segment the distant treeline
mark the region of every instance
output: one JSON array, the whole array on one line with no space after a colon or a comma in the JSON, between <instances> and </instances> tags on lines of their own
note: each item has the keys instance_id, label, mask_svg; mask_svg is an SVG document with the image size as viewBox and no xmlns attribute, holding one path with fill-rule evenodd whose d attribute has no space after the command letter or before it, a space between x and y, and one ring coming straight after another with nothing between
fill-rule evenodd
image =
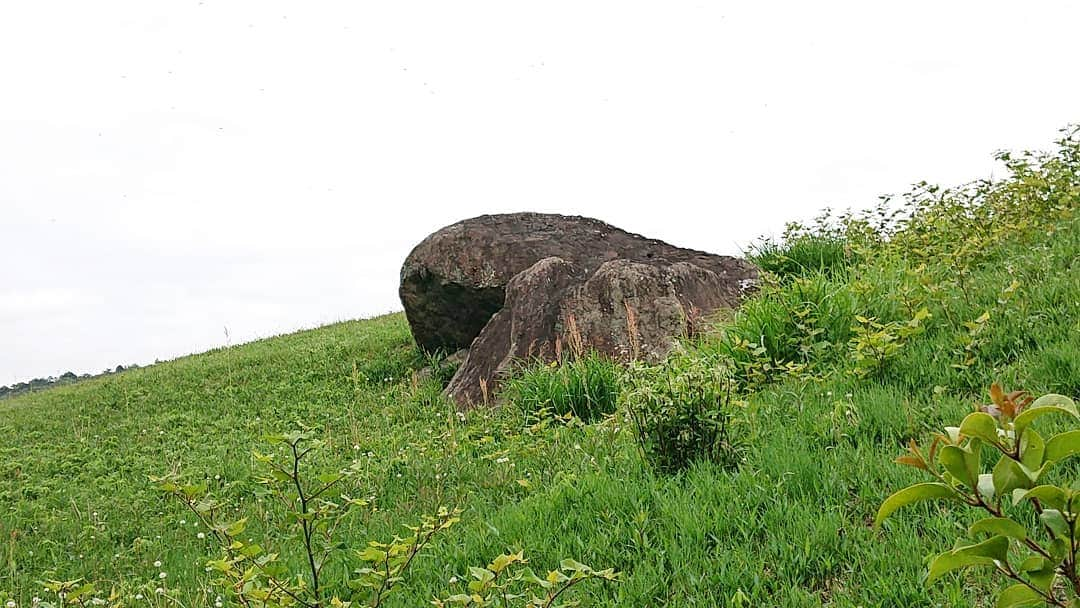
<instances>
[{"instance_id":1,"label":"distant treeline","mask_svg":"<svg viewBox=\"0 0 1080 608\"><path fill-rule=\"evenodd\" d=\"M131 364L127 366L119 365L113 369L108 369L98 374L86 374L78 375L69 371L57 377L38 378L8 386L0 386L0 399L49 388L71 384L85 380L106 376L122 372L126 370L139 368L138 364Z\"/></svg>"}]
</instances>

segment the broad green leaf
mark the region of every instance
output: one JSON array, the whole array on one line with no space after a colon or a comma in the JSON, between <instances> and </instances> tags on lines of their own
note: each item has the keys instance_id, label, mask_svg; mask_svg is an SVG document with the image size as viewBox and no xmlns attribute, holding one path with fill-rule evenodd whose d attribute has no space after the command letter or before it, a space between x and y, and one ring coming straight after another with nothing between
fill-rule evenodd
<instances>
[{"instance_id":1,"label":"broad green leaf","mask_svg":"<svg viewBox=\"0 0 1080 608\"><path fill-rule=\"evenodd\" d=\"M988 414L983 412L973 412L964 418L959 428L959 432L964 435L970 437L977 437L991 444L995 444L999 441L998 434L998 427L994 418Z\"/></svg>"},{"instance_id":2,"label":"broad green leaf","mask_svg":"<svg viewBox=\"0 0 1080 608\"><path fill-rule=\"evenodd\" d=\"M1080 430L1075 430L1059 434L1051 438L1046 445L1044 458L1046 462L1056 462L1074 455L1080 453Z\"/></svg>"},{"instance_id":3,"label":"broad green leaf","mask_svg":"<svg viewBox=\"0 0 1080 608\"><path fill-rule=\"evenodd\" d=\"M369 546L357 552L358 558L366 562L371 562L380 563L386 559L388 553L373 546Z\"/></svg>"},{"instance_id":4,"label":"broad green leaf","mask_svg":"<svg viewBox=\"0 0 1080 608\"><path fill-rule=\"evenodd\" d=\"M940 499L960 500L960 496L954 489L942 483L934 482L927 482L910 486L894 493L883 502L877 513L874 524L875 528L880 527L881 522L899 508L921 501Z\"/></svg>"},{"instance_id":5,"label":"broad green leaf","mask_svg":"<svg viewBox=\"0 0 1080 608\"><path fill-rule=\"evenodd\" d=\"M469 567L470 574L478 581L485 583L495 578L494 573L484 568L476 567Z\"/></svg>"},{"instance_id":6,"label":"broad green leaf","mask_svg":"<svg viewBox=\"0 0 1080 608\"><path fill-rule=\"evenodd\" d=\"M1033 429L1029 429L1023 435L1021 441L1021 463L1030 470L1037 470L1042 466L1044 457L1045 447L1045 442L1039 433Z\"/></svg>"},{"instance_id":7,"label":"broad green leaf","mask_svg":"<svg viewBox=\"0 0 1080 608\"><path fill-rule=\"evenodd\" d=\"M1054 413L1068 415L1080 420L1080 413L1071 399L1062 395L1050 394L1039 398L1029 406L1014 419L1014 430L1017 436L1021 435L1025 428L1036 419L1044 415Z\"/></svg>"},{"instance_id":8,"label":"broad green leaf","mask_svg":"<svg viewBox=\"0 0 1080 608\"><path fill-rule=\"evenodd\" d=\"M931 562L927 580L928 585L945 574L957 569L974 566L993 565L997 562L1005 562L1010 540L1003 536L996 536L980 543L964 547L940 554Z\"/></svg>"},{"instance_id":9,"label":"broad green leaf","mask_svg":"<svg viewBox=\"0 0 1080 608\"><path fill-rule=\"evenodd\" d=\"M488 567L489 570L497 574L513 563L524 561L523 553L520 552L515 554L504 554L496 557Z\"/></svg>"},{"instance_id":10,"label":"broad green leaf","mask_svg":"<svg viewBox=\"0 0 1080 608\"><path fill-rule=\"evenodd\" d=\"M1044 591L1050 590L1057 575L1055 563L1040 556L1031 556L1022 562L1017 571L1026 574L1028 581L1038 588Z\"/></svg>"},{"instance_id":11,"label":"broad green leaf","mask_svg":"<svg viewBox=\"0 0 1080 608\"><path fill-rule=\"evenodd\" d=\"M950 445L943 447L939 453L938 460L950 474L966 486L972 488L976 487L978 475L978 455L979 441L972 439L973 448L971 449Z\"/></svg>"},{"instance_id":12,"label":"broad green leaf","mask_svg":"<svg viewBox=\"0 0 1080 608\"><path fill-rule=\"evenodd\" d=\"M1023 584L1018 583L1003 590L996 601L995 608L1019 608L1044 605L1044 598L1038 593Z\"/></svg>"},{"instance_id":13,"label":"broad green leaf","mask_svg":"<svg viewBox=\"0 0 1080 608\"><path fill-rule=\"evenodd\" d=\"M227 526L224 531L228 536L234 537L242 533L246 528L247 518L243 518Z\"/></svg>"},{"instance_id":14,"label":"broad green leaf","mask_svg":"<svg viewBox=\"0 0 1080 608\"><path fill-rule=\"evenodd\" d=\"M340 473L325 473L327 474L322 474L317 477L318 481L322 484L327 486L337 482L342 479L344 475Z\"/></svg>"},{"instance_id":15,"label":"broad green leaf","mask_svg":"<svg viewBox=\"0 0 1080 608\"><path fill-rule=\"evenodd\" d=\"M525 568L521 574L521 580L529 584L537 585L545 589L548 589L552 587L552 583L539 577L529 568Z\"/></svg>"},{"instance_id":16,"label":"broad green leaf","mask_svg":"<svg viewBox=\"0 0 1080 608\"><path fill-rule=\"evenodd\" d=\"M1041 485L1029 490L1016 489L1013 493L1013 505L1018 504L1024 500L1038 500L1045 506L1060 510L1064 510L1067 497L1066 493L1061 489L1055 486L1049 485Z\"/></svg>"},{"instance_id":17,"label":"broad green leaf","mask_svg":"<svg viewBox=\"0 0 1080 608\"><path fill-rule=\"evenodd\" d=\"M1063 395L1051 393L1041 396L1028 406L1029 409L1044 407L1060 407L1070 411L1078 417L1080 417L1075 404L1071 398Z\"/></svg>"},{"instance_id":18,"label":"broad green leaf","mask_svg":"<svg viewBox=\"0 0 1080 608\"><path fill-rule=\"evenodd\" d=\"M1005 495L1018 488L1028 489L1035 485L1023 469L1020 464L1008 457L1002 456L994 468L992 473L994 486L998 494Z\"/></svg>"},{"instance_id":19,"label":"broad green leaf","mask_svg":"<svg viewBox=\"0 0 1080 608\"><path fill-rule=\"evenodd\" d=\"M1039 516L1041 521L1053 532L1056 537L1061 538L1067 537L1069 533L1069 526L1062 513L1056 509L1044 509Z\"/></svg>"},{"instance_id":20,"label":"broad green leaf","mask_svg":"<svg viewBox=\"0 0 1080 608\"><path fill-rule=\"evenodd\" d=\"M1023 540L1027 537L1026 530L1022 525L1008 518L1000 517L990 517L980 520L973 524L969 529L969 534L972 536L982 533L1004 536L1019 540Z\"/></svg>"}]
</instances>

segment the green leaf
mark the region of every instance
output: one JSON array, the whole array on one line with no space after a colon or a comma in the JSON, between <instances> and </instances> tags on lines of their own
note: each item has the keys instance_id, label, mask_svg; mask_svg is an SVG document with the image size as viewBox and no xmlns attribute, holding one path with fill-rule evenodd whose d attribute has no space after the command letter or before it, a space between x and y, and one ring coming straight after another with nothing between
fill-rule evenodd
<instances>
[{"instance_id":1,"label":"green leaf","mask_svg":"<svg viewBox=\"0 0 1080 608\"><path fill-rule=\"evenodd\" d=\"M1069 533L1069 526L1062 513L1056 509L1044 509L1039 516L1041 521L1053 532L1056 537L1061 538L1067 537Z\"/></svg>"},{"instance_id":2,"label":"green leaf","mask_svg":"<svg viewBox=\"0 0 1080 608\"><path fill-rule=\"evenodd\" d=\"M1003 536L995 536L983 542L959 548L938 555L931 563L926 583L931 583L947 573L957 569L975 566L993 565L997 562L1005 562L1010 540Z\"/></svg>"},{"instance_id":3,"label":"green leaf","mask_svg":"<svg viewBox=\"0 0 1080 608\"><path fill-rule=\"evenodd\" d=\"M1038 500L1045 506L1060 510L1065 510L1067 497L1066 492L1056 486L1048 485L1041 485L1029 490L1024 490L1020 489L1013 491L1013 505L1018 504L1024 500Z\"/></svg>"},{"instance_id":4,"label":"green leaf","mask_svg":"<svg viewBox=\"0 0 1080 608\"><path fill-rule=\"evenodd\" d=\"M1017 571L1026 574L1029 582L1036 587L1043 591L1048 591L1052 586L1057 575L1055 563L1040 556L1031 556L1022 562Z\"/></svg>"},{"instance_id":5,"label":"green leaf","mask_svg":"<svg viewBox=\"0 0 1080 608\"><path fill-rule=\"evenodd\" d=\"M1036 419L1044 415L1053 413L1069 415L1076 419L1080 419L1080 415L1073 401L1067 397L1055 394L1049 394L1041 397L1030 405L1014 419L1014 431L1016 436L1020 436L1026 428Z\"/></svg>"},{"instance_id":6,"label":"green leaf","mask_svg":"<svg viewBox=\"0 0 1080 608\"><path fill-rule=\"evenodd\" d=\"M979 452L980 443L977 439L973 439L970 446L966 448L950 445L943 447L939 453L938 460L950 474L966 486L972 488L977 487Z\"/></svg>"},{"instance_id":7,"label":"green leaf","mask_svg":"<svg viewBox=\"0 0 1080 608\"><path fill-rule=\"evenodd\" d=\"M975 522L969 529L969 534L972 536L982 533L1004 536L1020 540L1024 540L1027 536L1027 530L1020 524L1008 518L1000 517L989 517Z\"/></svg>"},{"instance_id":8,"label":"green leaf","mask_svg":"<svg viewBox=\"0 0 1080 608\"><path fill-rule=\"evenodd\" d=\"M523 553L518 553L516 554L504 554L496 557L488 567L489 570L497 574L501 572L510 565L517 562L523 561Z\"/></svg>"},{"instance_id":9,"label":"green leaf","mask_svg":"<svg viewBox=\"0 0 1080 608\"><path fill-rule=\"evenodd\" d=\"M1041 435L1033 429L1030 429L1023 434L1021 441L1021 463L1030 470L1036 470L1040 468L1043 463L1045 448L1045 443Z\"/></svg>"},{"instance_id":10,"label":"green leaf","mask_svg":"<svg viewBox=\"0 0 1080 608\"><path fill-rule=\"evenodd\" d=\"M387 553L376 547L369 546L360 551L357 551L357 555L361 560L366 562L381 563L386 559Z\"/></svg>"},{"instance_id":11,"label":"green leaf","mask_svg":"<svg viewBox=\"0 0 1080 608\"><path fill-rule=\"evenodd\" d=\"M1025 489L1030 488L1034 485L1031 479L1025 472L1019 463L1006 456L1002 456L994 468L992 473L994 486L999 495L1005 495L1019 488Z\"/></svg>"},{"instance_id":12,"label":"green leaf","mask_svg":"<svg viewBox=\"0 0 1080 608\"><path fill-rule=\"evenodd\" d=\"M996 608L1018 608L1044 605L1044 598L1038 593L1023 584L1018 583L1003 590L999 596L995 605Z\"/></svg>"},{"instance_id":13,"label":"green leaf","mask_svg":"<svg viewBox=\"0 0 1080 608\"><path fill-rule=\"evenodd\" d=\"M234 522L226 527L224 531L228 536L234 537L242 533L246 529L247 517Z\"/></svg>"},{"instance_id":14,"label":"green leaf","mask_svg":"<svg viewBox=\"0 0 1080 608\"><path fill-rule=\"evenodd\" d=\"M878 528L883 520L900 508L921 501L940 499L960 500L960 496L954 489L942 483L934 482L927 482L913 485L898 491L887 498L881 505L875 518L874 527Z\"/></svg>"},{"instance_id":15,"label":"green leaf","mask_svg":"<svg viewBox=\"0 0 1080 608\"><path fill-rule=\"evenodd\" d=\"M966 416L961 423L959 431L962 435L970 437L977 437L991 444L995 444L999 441L997 424L994 418L989 414L982 412L974 412Z\"/></svg>"},{"instance_id":16,"label":"green leaf","mask_svg":"<svg viewBox=\"0 0 1080 608\"><path fill-rule=\"evenodd\" d=\"M326 473L318 476L317 478L319 482L325 486L328 486L342 479L344 475L340 473Z\"/></svg>"},{"instance_id":17,"label":"green leaf","mask_svg":"<svg viewBox=\"0 0 1080 608\"><path fill-rule=\"evenodd\" d=\"M1049 440L1046 445L1044 458L1045 462L1056 462L1080 453L1080 430L1074 430L1056 435Z\"/></svg>"}]
</instances>

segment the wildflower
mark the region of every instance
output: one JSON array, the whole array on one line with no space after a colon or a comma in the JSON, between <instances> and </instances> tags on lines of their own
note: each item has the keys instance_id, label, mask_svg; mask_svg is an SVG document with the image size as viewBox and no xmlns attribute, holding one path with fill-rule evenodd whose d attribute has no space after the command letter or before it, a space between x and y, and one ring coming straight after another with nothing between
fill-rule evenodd
<instances>
[{"instance_id":1,"label":"wildflower","mask_svg":"<svg viewBox=\"0 0 1080 608\"><path fill-rule=\"evenodd\" d=\"M16 602L13 600L9 600L6 604L6 608L16 608Z\"/></svg>"},{"instance_id":2,"label":"wildflower","mask_svg":"<svg viewBox=\"0 0 1080 608\"><path fill-rule=\"evenodd\" d=\"M200 541L201 540L205 539L205 535L203 532L199 532L198 534L197 532L197 537Z\"/></svg>"},{"instance_id":3,"label":"wildflower","mask_svg":"<svg viewBox=\"0 0 1080 608\"><path fill-rule=\"evenodd\" d=\"M509 458L507 457L501 457L496 460L497 463L505 463L509 461Z\"/></svg>"},{"instance_id":4,"label":"wildflower","mask_svg":"<svg viewBox=\"0 0 1080 608\"><path fill-rule=\"evenodd\" d=\"M218 600L217 599L214 603L215 608L222 608L223 604L222 601Z\"/></svg>"},{"instance_id":5,"label":"wildflower","mask_svg":"<svg viewBox=\"0 0 1080 608\"><path fill-rule=\"evenodd\" d=\"M163 595L165 592L164 588L160 587L158 587L157 589L156 587L155 593L159 595Z\"/></svg>"},{"instance_id":6,"label":"wildflower","mask_svg":"<svg viewBox=\"0 0 1080 608\"><path fill-rule=\"evenodd\" d=\"M456 576L452 576L449 580L449 584L453 584L458 582L458 578Z\"/></svg>"},{"instance_id":7,"label":"wildflower","mask_svg":"<svg viewBox=\"0 0 1080 608\"><path fill-rule=\"evenodd\" d=\"M164 579L167 578L167 573L163 571L159 573L159 577L160 579Z\"/></svg>"},{"instance_id":8,"label":"wildflower","mask_svg":"<svg viewBox=\"0 0 1080 608\"><path fill-rule=\"evenodd\" d=\"M140 601L143 599L143 595L140 593L139 593L135 595L135 599L138 601Z\"/></svg>"},{"instance_id":9,"label":"wildflower","mask_svg":"<svg viewBox=\"0 0 1080 608\"><path fill-rule=\"evenodd\" d=\"M182 519L179 522L180 525L186 525L186 520Z\"/></svg>"},{"instance_id":10,"label":"wildflower","mask_svg":"<svg viewBox=\"0 0 1080 608\"><path fill-rule=\"evenodd\" d=\"M153 564L155 568L160 568L162 565L162 563L159 559L157 562L156 560Z\"/></svg>"}]
</instances>

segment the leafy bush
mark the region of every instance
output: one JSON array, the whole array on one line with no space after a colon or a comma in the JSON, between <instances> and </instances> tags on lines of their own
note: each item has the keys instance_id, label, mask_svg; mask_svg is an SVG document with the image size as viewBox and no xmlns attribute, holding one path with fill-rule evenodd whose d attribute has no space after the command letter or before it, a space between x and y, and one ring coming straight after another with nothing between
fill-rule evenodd
<instances>
[{"instance_id":1,"label":"leafy bush","mask_svg":"<svg viewBox=\"0 0 1080 608\"><path fill-rule=\"evenodd\" d=\"M1063 432L1046 439L1030 426L1035 420L1054 413L1077 423L1080 413L1071 399L1052 393L1035 400L1022 391L1006 394L997 383L990 388L991 403L966 416L958 427L946 427L945 433L936 435L926 451L912 441L907 454L899 457L896 462L923 470L936 481L915 484L890 495L880 507L875 522L875 527L899 508L923 500L946 500L985 512L989 516L977 521L968 529L968 538L960 539L953 549L936 555L929 564L928 583L954 570L973 567L988 567L1013 583L1000 593L996 605L1000 608L1040 605L1066 607L1080 606L1080 544L1076 533L1080 519L1080 491L1074 483L1066 484L1052 474L1056 465L1080 452L1080 429ZM988 473L983 458L988 450L999 457Z\"/></svg>"},{"instance_id":2,"label":"leafy bush","mask_svg":"<svg viewBox=\"0 0 1080 608\"><path fill-rule=\"evenodd\" d=\"M627 376L624 397L628 411L634 423L641 452L651 466L660 472L674 472L684 469L697 460L710 460L726 467L735 467L740 463L742 447L738 426L741 420L739 407L731 399L733 384L728 367L714 358L677 352L657 364L633 364Z\"/></svg>"},{"instance_id":3,"label":"leafy bush","mask_svg":"<svg viewBox=\"0 0 1080 608\"><path fill-rule=\"evenodd\" d=\"M850 336L855 315L856 300L847 285L819 274L806 278L798 278L788 284L765 287L757 298L744 303L730 323L723 328L721 339L713 345L720 354L734 363L735 378L741 388L753 388L770 381L783 374L804 371L832 360Z\"/></svg>"},{"instance_id":4,"label":"leafy bush","mask_svg":"<svg viewBox=\"0 0 1080 608\"><path fill-rule=\"evenodd\" d=\"M503 394L510 401L529 413L536 414L547 411L559 415L571 414L586 422L595 421L617 409L622 371L619 364L596 353L589 353L582 356L548 364L536 364L522 369L506 383Z\"/></svg>"}]
</instances>

